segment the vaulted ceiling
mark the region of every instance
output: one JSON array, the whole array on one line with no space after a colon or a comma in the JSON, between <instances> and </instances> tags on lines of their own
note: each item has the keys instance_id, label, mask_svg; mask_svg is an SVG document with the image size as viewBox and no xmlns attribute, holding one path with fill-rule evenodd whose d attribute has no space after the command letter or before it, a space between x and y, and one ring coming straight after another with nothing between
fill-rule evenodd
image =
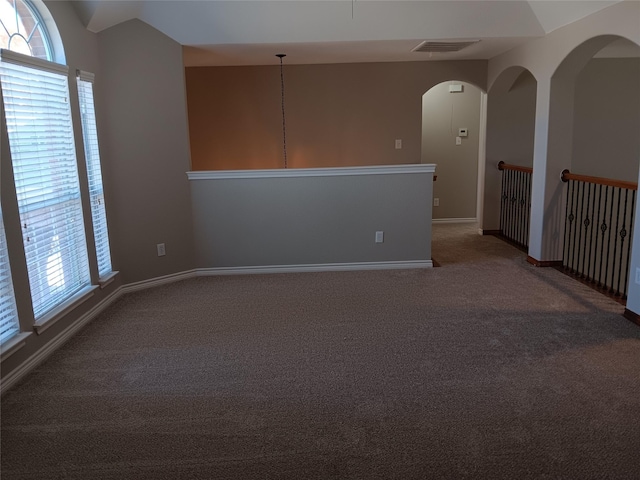
<instances>
[{"instance_id":1,"label":"vaulted ceiling","mask_svg":"<svg viewBox=\"0 0 640 480\"><path fill-rule=\"evenodd\" d=\"M556 1L548 0L469 0L412 1L394 0L288 0L280 1L262 0L200 1L178 0L153 1L103 0L76 0L74 5L79 16L89 30L97 32L134 18L144 21L184 46L185 65L261 65L278 63L275 53L287 53L287 64L471 59L487 59L621 1L575 0ZM412 52L413 48L424 41L449 41L481 40L457 52L437 53Z\"/></svg>"}]
</instances>

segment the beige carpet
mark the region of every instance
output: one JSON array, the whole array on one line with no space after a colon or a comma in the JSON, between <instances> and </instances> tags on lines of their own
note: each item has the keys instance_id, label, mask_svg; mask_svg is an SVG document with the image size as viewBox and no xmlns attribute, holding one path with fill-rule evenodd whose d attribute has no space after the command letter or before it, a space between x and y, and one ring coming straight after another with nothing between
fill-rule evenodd
<instances>
[{"instance_id":1,"label":"beige carpet","mask_svg":"<svg viewBox=\"0 0 640 480\"><path fill-rule=\"evenodd\" d=\"M1 450L2 480L19 479L492 479L638 479L640 472L640 329L623 318L621 306L555 270L528 266L523 253L496 238L478 236L473 226L436 225L432 255L443 267L419 270L237 276L198 278L128 295L95 320L2 399Z\"/></svg>"}]
</instances>

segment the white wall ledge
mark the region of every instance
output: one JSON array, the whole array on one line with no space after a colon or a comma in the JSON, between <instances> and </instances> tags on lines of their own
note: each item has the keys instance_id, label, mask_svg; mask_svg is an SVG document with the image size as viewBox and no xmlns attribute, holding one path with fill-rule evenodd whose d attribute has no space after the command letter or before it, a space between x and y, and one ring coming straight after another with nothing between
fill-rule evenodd
<instances>
[{"instance_id":1,"label":"white wall ledge","mask_svg":"<svg viewBox=\"0 0 640 480\"><path fill-rule=\"evenodd\" d=\"M92 285L84 288L60 305L37 320L33 327L36 333L40 335L51 326L55 324L59 320L63 318L73 310L90 299L99 287L96 285Z\"/></svg>"},{"instance_id":2,"label":"white wall ledge","mask_svg":"<svg viewBox=\"0 0 640 480\"><path fill-rule=\"evenodd\" d=\"M119 273L119 271L111 271L111 272L99 278L98 284L101 290L105 288L114 281L116 277Z\"/></svg>"},{"instance_id":3,"label":"white wall ledge","mask_svg":"<svg viewBox=\"0 0 640 480\"><path fill-rule=\"evenodd\" d=\"M3 361L9 357L20 349L26 345L26 339L33 333L27 332L20 332L12 337L4 341L0 346L0 361Z\"/></svg>"},{"instance_id":4,"label":"white wall ledge","mask_svg":"<svg viewBox=\"0 0 640 480\"><path fill-rule=\"evenodd\" d=\"M436 164L406 164L404 165L368 166L356 167L301 168L279 169L245 170L198 171L192 171L186 172L189 180L245 179L266 178L311 177L370 175L407 174L422 173L435 173Z\"/></svg>"}]
</instances>

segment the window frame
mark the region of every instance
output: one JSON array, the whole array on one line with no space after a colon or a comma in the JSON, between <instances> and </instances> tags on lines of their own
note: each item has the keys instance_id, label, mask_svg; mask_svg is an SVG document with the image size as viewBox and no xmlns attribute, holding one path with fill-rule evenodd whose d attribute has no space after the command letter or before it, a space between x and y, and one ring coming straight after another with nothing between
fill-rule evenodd
<instances>
[{"instance_id":1,"label":"window frame","mask_svg":"<svg viewBox=\"0 0 640 480\"><path fill-rule=\"evenodd\" d=\"M29 147L39 150L49 150L46 145L63 138L64 161L59 165L66 170L62 177L56 176L55 170L44 170L36 172L34 184L46 191L51 182L51 198L47 193L37 201L28 202L24 187L25 178L20 178L19 170L29 165L28 160L22 164L12 145L12 135L17 135L18 116L14 120L15 124L10 126L10 114L7 107L9 74L4 72L3 85L4 116L9 140L9 148L14 168L14 186L16 190L21 226L31 225L25 219L38 208L45 213L38 228L52 228L50 239L46 232L39 232L49 245L41 248L54 248L54 255L60 255L52 262L48 252L31 253L35 244L29 245L29 236L23 233L23 247L27 265L35 326L46 321L80 293L91 290L91 276L88 258L88 250L82 202L82 188L80 182L69 88L68 67L55 63L5 50L0 50L0 65L3 69L22 68L26 81L30 81L30 75L34 76L34 85L39 78L37 71L43 72L43 77L56 82L57 108L50 122L60 129L60 137L46 137L52 135L50 131L28 132L27 141L34 141ZM64 217L57 216L58 223L51 227L46 223L49 210L56 207L66 208L67 204L71 204L70 211L64 210L64 215L71 214L74 220L68 220ZM59 241L59 234L70 235L71 241L64 240L66 251L53 243ZM35 91L40 91L49 102L47 86L42 90L35 90L29 94L29 99L36 98ZM47 115L37 110L38 105L32 107L37 118L41 119ZM62 194L54 190L63 186L73 189ZM25 106L16 104L22 114L31 112ZM62 277L63 288L53 282ZM43 268L42 259L44 254L47 264ZM64 275L70 280L68 289ZM23 130L35 127L22 125ZM58 179L64 177L65 181L61 185ZM48 80L41 80L42 85L46 84ZM65 97L61 104L60 95ZM43 160L38 156L36 163ZM41 301L40 291L45 301Z\"/></svg>"},{"instance_id":2,"label":"window frame","mask_svg":"<svg viewBox=\"0 0 640 480\"><path fill-rule=\"evenodd\" d=\"M76 79L85 162L87 173L87 184L89 197L94 240L93 246L96 256L99 281L103 284L111 278L114 274L111 255L109 233L101 161L95 111L95 101L93 93L93 86L95 82L95 74L80 70L76 70Z\"/></svg>"}]
</instances>

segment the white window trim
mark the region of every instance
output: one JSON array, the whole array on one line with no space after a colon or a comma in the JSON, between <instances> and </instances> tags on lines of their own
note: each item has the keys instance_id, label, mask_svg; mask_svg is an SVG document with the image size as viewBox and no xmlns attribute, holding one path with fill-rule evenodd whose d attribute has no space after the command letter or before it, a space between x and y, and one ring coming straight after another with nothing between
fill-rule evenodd
<instances>
[{"instance_id":1,"label":"white window trim","mask_svg":"<svg viewBox=\"0 0 640 480\"><path fill-rule=\"evenodd\" d=\"M3 62L6 62L24 66L26 65L46 71L67 75L69 70L68 66L26 55L5 49L0 49L0 55Z\"/></svg>"},{"instance_id":2,"label":"white window trim","mask_svg":"<svg viewBox=\"0 0 640 480\"><path fill-rule=\"evenodd\" d=\"M93 297L95 293L100 287L97 285L91 285L84 288L64 302L45 314L35 323L33 327L36 333L40 335L50 327L60 320L64 318L75 309Z\"/></svg>"}]
</instances>

